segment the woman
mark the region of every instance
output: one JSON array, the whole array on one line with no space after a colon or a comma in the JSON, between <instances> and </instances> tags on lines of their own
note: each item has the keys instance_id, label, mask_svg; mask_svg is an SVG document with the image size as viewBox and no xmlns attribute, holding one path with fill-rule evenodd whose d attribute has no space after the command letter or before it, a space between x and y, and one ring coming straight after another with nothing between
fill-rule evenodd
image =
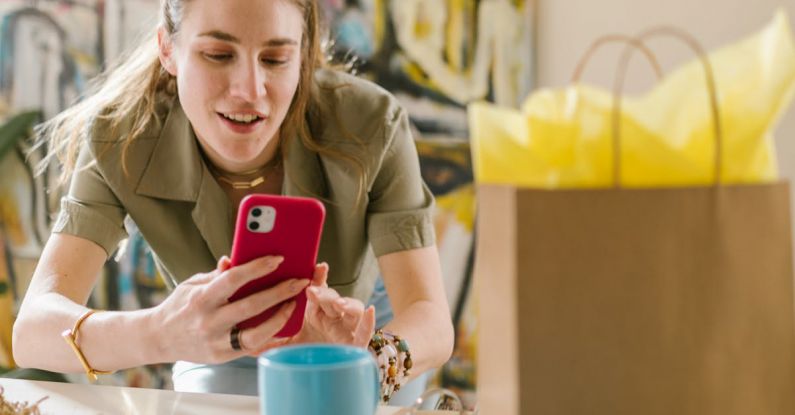
<instances>
[{"instance_id":1,"label":"woman","mask_svg":"<svg viewBox=\"0 0 795 415\"><path fill-rule=\"evenodd\" d=\"M453 334L429 217L433 199L421 179L406 114L389 94L371 83L322 67L317 6L314 0L224 0L164 0L157 40L142 45L98 83L95 92L39 130L61 161L72 183L14 325L13 354L19 365L63 372L84 370L75 350L83 353L89 374L160 362L175 362L175 390L241 392L239 383L228 390L240 367L253 373L250 357L278 344L327 341L369 347L381 358L384 393L387 397L412 377L445 362L451 353ZM327 214L318 265L308 293L309 303L303 330L290 340L273 338L291 311L291 304L258 327L240 331L234 324L288 299L307 286L296 279L230 304L226 299L243 284L278 267L279 258L265 257L231 269L226 254L230 251L236 205L248 193L269 193L317 197L325 202ZM132 220L150 244L172 292L158 307L133 311L93 313L84 306L103 264L125 235L125 217ZM396 317L380 332L373 336L374 310L363 303L371 295L379 267ZM255 393L255 383L245 392Z\"/></svg>"}]
</instances>

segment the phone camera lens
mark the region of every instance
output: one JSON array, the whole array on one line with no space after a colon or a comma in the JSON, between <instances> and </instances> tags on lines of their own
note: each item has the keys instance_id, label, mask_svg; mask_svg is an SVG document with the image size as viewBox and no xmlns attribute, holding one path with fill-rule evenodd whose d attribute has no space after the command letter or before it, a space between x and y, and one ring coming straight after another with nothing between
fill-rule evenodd
<instances>
[{"instance_id":1,"label":"phone camera lens","mask_svg":"<svg viewBox=\"0 0 795 415\"><path fill-rule=\"evenodd\" d=\"M251 212L254 217L258 217L261 216L262 212L261 210L262 209L256 208L251 211L253 212Z\"/></svg>"},{"instance_id":2,"label":"phone camera lens","mask_svg":"<svg viewBox=\"0 0 795 415\"><path fill-rule=\"evenodd\" d=\"M258 222L250 222L249 225L249 229L252 230L257 230L260 226Z\"/></svg>"}]
</instances>

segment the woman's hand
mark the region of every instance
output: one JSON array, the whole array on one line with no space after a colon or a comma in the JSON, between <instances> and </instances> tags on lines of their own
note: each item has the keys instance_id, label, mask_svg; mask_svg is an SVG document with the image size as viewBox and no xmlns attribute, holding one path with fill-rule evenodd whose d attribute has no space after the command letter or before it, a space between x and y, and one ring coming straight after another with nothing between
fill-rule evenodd
<instances>
[{"instance_id":1,"label":"woman's hand","mask_svg":"<svg viewBox=\"0 0 795 415\"><path fill-rule=\"evenodd\" d=\"M307 306L303 328L297 335L290 339L289 343L330 343L345 344L363 347L367 346L374 330L375 324L375 308L371 306L366 309L361 301L351 298L343 298L335 291L329 288L326 282L328 273L328 265L324 263L316 266L311 286L307 290Z\"/></svg>"},{"instance_id":2,"label":"woman's hand","mask_svg":"<svg viewBox=\"0 0 795 415\"><path fill-rule=\"evenodd\" d=\"M304 279L294 279L285 281L271 288L230 303L227 299L241 287L252 280L273 272L282 261L282 257L263 257L233 268L228 257L223 257L213 272L195 275L179 285L155 310L155 321L162 326L158 346L168 361L184 360L200 363L219 363L231 360L265 348L274 342L273 336L283 327L292 313L295 306L293 301L285 302L273 316L259 326L241 331L239 337L242 350L234 350L231 344L230 332L235 325L293 297L310 283Z\"/></svg>"}]
</instances>

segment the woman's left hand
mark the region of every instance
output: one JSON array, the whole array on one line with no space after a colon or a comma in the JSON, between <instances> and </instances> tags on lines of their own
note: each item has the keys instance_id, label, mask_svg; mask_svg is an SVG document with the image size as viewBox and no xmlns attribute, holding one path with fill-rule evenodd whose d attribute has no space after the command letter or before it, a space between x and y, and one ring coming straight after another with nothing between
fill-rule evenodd
<instances>
[{"instance_id":1,"label":"woman's left hand","mask_svg":"<svg viewBox=\"0 0 795 415\"><path fill-rule=\"evenodd\" d=\"M367 347L375 328L375 310L373 306L365 308L362 302L356 299L342 297L327 285L328 265L323 263L316 266L311 284L306 290L307 302L304 324L299 333L290 338L279 339L269 343L266 347L251 354L256 357L261 353L272 348L289 344L312 343L329 343L353 345L360 347Z\"/></svg>"},{"instance_id":2,"label":"woman's left hand","mask_svg":"<svg viewBox=\"0 0 795 415\"><path fill-rule=\"evenodd\" d=\"M327 286L328 265L324 263L316 266L312 284L306 289L307 299L307 305L304 325L301 331L289 343L328 343L345 344L363 347L368 345L375 327L375 309L371 306L365 309L364 304L357 299L341 297L336 291Z\"/></svg>"}]
</instances>

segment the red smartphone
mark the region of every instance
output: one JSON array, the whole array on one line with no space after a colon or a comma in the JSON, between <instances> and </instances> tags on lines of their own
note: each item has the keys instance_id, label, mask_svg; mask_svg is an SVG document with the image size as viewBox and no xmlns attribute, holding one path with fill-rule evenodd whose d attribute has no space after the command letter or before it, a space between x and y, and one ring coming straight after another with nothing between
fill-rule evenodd
<instances>
[{"instance_id":1,"label":"red smartphone","mask_svg":"<svg viewBox=\"0 0 795 415\"><path fill-rule=\"evenodd\" d=\"M257 194L247 195L241 202L237 218L231 256L231 266L240 265L263 256L281 256L285 259L274 272L251 281L243 286L228 299L231 302L273 286L285 280L296 278L312 279L314 273L325 214L325 209L322 203L315 199L310 198ZM293 298L297 303L292 315L275 337L288 337L297 334L302 328L307 299L305 289ZM267 320L280 308L279 304L238 324L241 329L254 327Z\"/></svg>"}]
</instances>

